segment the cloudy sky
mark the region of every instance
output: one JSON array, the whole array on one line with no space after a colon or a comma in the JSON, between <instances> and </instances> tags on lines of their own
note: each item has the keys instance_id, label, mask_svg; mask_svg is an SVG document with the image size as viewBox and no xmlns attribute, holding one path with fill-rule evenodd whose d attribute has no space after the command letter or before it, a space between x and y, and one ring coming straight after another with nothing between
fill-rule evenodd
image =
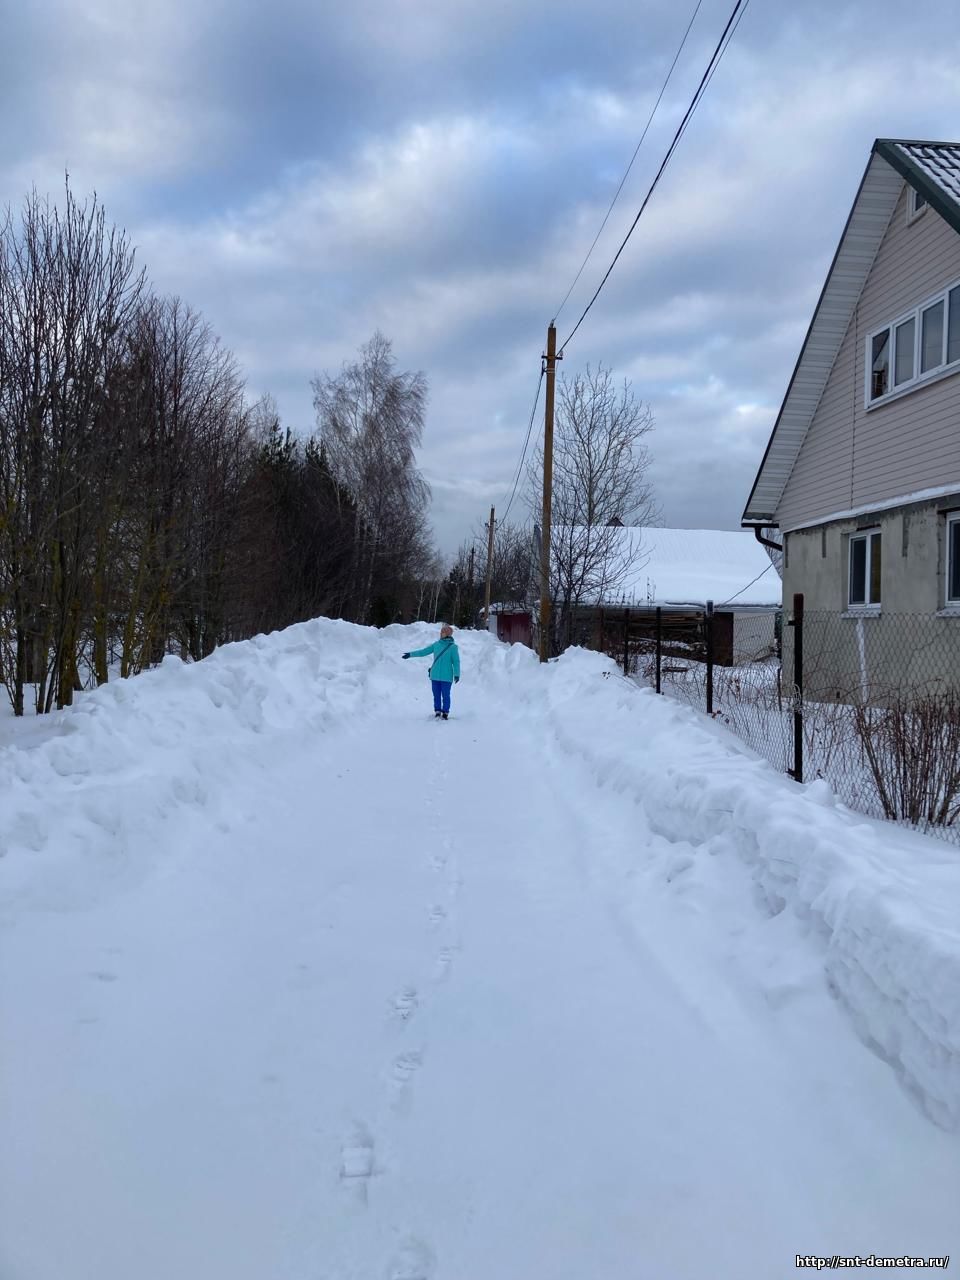
<instances>
[{"instance_id":1,"label":"cloudy sky","mask_svg":"<svg viewBox=\"0 0 960 1280\"><path fill-rule=\"evenodd\" d=\"M5 7L0 51L0 203L17 205L31 186L56 194L66 167L78 195L97 190L112 220L128 229L157 290L179 294L203 314L243 366L251 396L272 393L285 423L300 433L313 429L310 377L339 367L378 328L392 339L400 367L425 370L432 390L421 464L431 484L436 540L448 552L508 494L524 439L548 324L582 260L632 153L695 5L695 0L487 0L483 5L455 0L169 0L150 6L126 0L35 0ZM952 0L753 0L686 136L600 299L565 354L566 374L601 361L630 381L655 414L652 475L668 526L735 528L875 136L960 140L960 18ZM733 0L704 0L664 101L593 258L557 322L561 340L572 327L635 213L727 19Z\"/></svg>"}]
</instances>

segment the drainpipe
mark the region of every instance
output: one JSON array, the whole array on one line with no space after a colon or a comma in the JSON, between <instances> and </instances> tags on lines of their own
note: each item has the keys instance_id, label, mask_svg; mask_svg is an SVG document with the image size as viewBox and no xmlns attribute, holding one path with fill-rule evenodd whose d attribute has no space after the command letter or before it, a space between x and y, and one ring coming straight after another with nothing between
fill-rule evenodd
<instances>
[{"instance_id":1,"label":"drainpipe","mask_svg":"<svg viewBox=\"0 0 960 1280\"><path fill-rule=\"evenodd\" d=\"M766 526L753 525L753 530L757 541L765 546L774 550L782 552L783 548L782 544L764 536L762 531Z\"/></svg>"}]
</instances>

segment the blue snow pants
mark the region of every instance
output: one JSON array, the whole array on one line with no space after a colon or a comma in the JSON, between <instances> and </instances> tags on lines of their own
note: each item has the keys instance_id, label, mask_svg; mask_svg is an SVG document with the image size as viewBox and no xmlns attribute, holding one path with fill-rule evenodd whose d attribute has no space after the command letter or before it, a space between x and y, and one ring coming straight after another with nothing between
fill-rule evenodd
<instances>
[{"instance_id":1,"label":"blue snow pants","mask_svg":"<svg viewBox=\"0 0 960 1280\"><path fill-rule=\"evenodd\" d=\"M450 706L451 681L445 681L431 680L432 686L435 712L449 712Z\"/></svg>"}]
</instances>

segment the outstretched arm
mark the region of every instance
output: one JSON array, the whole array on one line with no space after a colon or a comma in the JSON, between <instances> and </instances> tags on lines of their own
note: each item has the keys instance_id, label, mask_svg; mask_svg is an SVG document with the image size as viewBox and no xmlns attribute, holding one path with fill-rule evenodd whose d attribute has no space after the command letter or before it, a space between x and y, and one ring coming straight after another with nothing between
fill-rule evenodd
<instances>
[{"instance_id":1,"label":"outstretched arm","mask_svg":"<svg viewBox=\"0 0 960 1280\"><path fill-rule=\"evenodd\" d=\"M410 657L418 657L431 655L435 652L436 646L434 643L424 648L417 650L411 651L405 656Z\"/></svg>"}]
</instances>

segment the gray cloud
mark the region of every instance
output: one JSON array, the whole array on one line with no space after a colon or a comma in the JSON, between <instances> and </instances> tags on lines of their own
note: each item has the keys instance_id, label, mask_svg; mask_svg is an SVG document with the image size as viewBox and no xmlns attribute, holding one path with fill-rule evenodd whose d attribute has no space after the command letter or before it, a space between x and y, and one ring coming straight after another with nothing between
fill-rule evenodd
<instances>
[{"instance_id":1,"label":"gray cloud","mask_svg":"<svg viewBox=\"0 0 960 1280\"><path fill-rule=\"evenodd\" d=\"M172 0L154 12L93 0L80 11L66 0L43 0L8 16L0 62L8 108L0 124L0 199L17 203L31 183L56 190L67 162L76 190L98 189L115 221L127 226L158 289L180 293L203 312L242 361L252 394L271 391L291 427L311 429L310 375L339 366L377 326L393 338L399 363L427 371L432 403L421 462L433 486L435 532L447 551L507 496L526 429L547 322L578 267L633 148L688 15L664 0L638 8L625 0L562 1L546 9L527 0L492 0L484 7L447 0L358 0L345 7L281 0L267 9L252 0ZM957 90L958 40L952 1L918 6L812 1L792 12L754 0L696 118L607 287L565 356L566 372L601 360L633 383L656 417L653 473L668 524L735 527L872 142L877 135L960 138ZM595 256L559 320L561 338L576 319L638 205L729 9L726 0L706 0L674 83Z\"/></svg>"}]
</instances>

